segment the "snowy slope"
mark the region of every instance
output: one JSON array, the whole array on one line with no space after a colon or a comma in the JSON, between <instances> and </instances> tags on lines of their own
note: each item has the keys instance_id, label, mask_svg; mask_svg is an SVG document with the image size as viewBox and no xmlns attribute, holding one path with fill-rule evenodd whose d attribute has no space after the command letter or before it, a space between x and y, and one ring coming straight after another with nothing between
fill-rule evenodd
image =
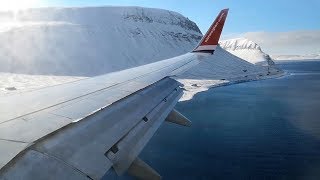
<instances>
[{"instance_id":1,"label":"snowy slope","mask_svg":"<svg viewBox=\"0 0 320 180\"><path fill-rule=\"evenodd\" d=\"M0 73L0 96L3 96L9 94L15 93L37 89L45 87L52 86L65 83L74 81L86 78L86 77L61 76L56 76L38 75L16 74L6 73Z\"/></svg>"},{"instance_id":2,"label":"snowy slope","mask_svg":"<svg viewBox=\"0 0 320 180\"><path fill-rule=\"evenodd\" d=\"M222 48L235 55L251 63L261 65L266 65L270 64L272 65L273 63L271 59L267 54L263 52L260 46L254 42L244 38L236 38L238 39L233 39L221 41L220 44Z\"/></svg>"},{"instance_id":3,"label":"snowy slope","mask_svg":"<svg viewBox=\"0 0 320 180\"><path fill-rule=\"evenodd\" d=\"M185 53L193 48L201 38L201 33L195 23L177 13L165 10L134 7L87 7L85 8L55 8L33 9L21 11L12 17L13 22L8 21L8 18L0 23L0 71L10 73L36 74L49 75L93 76L153 62Z\"/></svg>"},{"instance_id":4,"label":"snowy slope","mask_svg":"<svg viewBox=\"0 0 320 180\"><path fill-rule=\"evenodd\" d=\"M282 71L278 69L274 66L267 67L253 64L238 57L232 54L218 46L216 50L214 55L209 57L205 59L197 66L185 72L177 77L177 80L184 84L185 92L181 100L181 101L190 99L197 93L208 90L209 88L226 84L245 81L255 80L267 78L282 73Z\"/></svg>"},{"instance_id":5,"label":"snowy slope","mask_svg":"<svg viewBox=\"0 0 320 180\"><path fill-rule=\"evenodd\" d=\"M196 24L180 14L171 11L137 7L88 7L84 8L56 8L32 9L21 11L16 14L0 13L0 61L0 94L13 93L59 84L97 75L120 70L153 62L189 52L196 46L202 35ZM228 51L218 47L214 55L204 60L199 66L195 67L176 78L185 85L186 93L182 100L190 99L196 93L217 85L233 82L263 78L265 76L276 74L277 69L251 64L254 63L265 62L264 55L259 46L251 42L235 40L236 41L225 41L222 45ZM237 50L247 61L230 54ZM237 46L241 44L241 49Z\"/></svg>"},{"instance_id":6,"label":"snowy slope","mask_svg":"<svg viewBox=\"0 0 320 180\"><path fill-rule=\"evenodd\" d=\"M280 75L284 72L277 68L270 56L263 52L260 46L252 41L242 38L237 39L232 39L219 42L220 46L217 47L214 55L206 59L196 67L189 70L177 78L177 80L184 84L185 92L181 100L182 101L191 99L197 93L208 90L210 88L227 84L246 81L263 79Z\"/></svg>"}]
</instances>

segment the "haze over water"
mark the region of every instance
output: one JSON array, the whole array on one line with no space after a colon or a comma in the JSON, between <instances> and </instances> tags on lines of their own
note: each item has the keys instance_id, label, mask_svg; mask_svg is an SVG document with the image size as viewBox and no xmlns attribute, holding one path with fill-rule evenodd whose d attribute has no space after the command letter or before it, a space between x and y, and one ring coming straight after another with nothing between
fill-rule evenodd
<instances>
[{"instance_id":1,"label":"haze over water","mask_svg":"<svg viewBox=\"0 0 320 180\"><path fill-rule=\"evenodd\" d=\"M162 126L151 140L140 156L144 160L161 174L164 179L295 179L320 179L320 61L312 61L310 62L300 62L280 63L279 67L292 74L281 78L250 82L215 88L197 95L191 101L179 103L176 108L193 121L192 128L181 127L167 123Z\"/></svg>"}]
</instances>

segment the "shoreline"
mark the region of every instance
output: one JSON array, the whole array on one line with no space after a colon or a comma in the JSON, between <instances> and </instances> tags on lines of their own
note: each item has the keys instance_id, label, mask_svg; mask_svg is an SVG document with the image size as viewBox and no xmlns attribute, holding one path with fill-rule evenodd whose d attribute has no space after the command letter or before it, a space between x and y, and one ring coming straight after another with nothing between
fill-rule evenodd
<instances>
[{"instance_id":1,"label":"shoreline","mask_svg":"<svg viewBox=\"0 0 320 180\"><path fill-rule=\"evenodd\" d=\"M287 60L272 60L276 63L275 64L285 63L300 62L310 62L315 61L316 62L320 61L320 59L289 59Z\"/></svg>"},{"instance_id":2,"label":"shoreline","mask_svg":"<svg viewBox=\"0 0 320 180\"><path fill-rule=\"evenodd\" d=\"M270 79L284 77L291 74L289 74L281 69L280 72L275 74L269 75L259 76L259 74L255 74L250 77L257 77L255 78L243 77L239 77L231 78L231 80L230 81L218 82L221 80L216 80L215 84L208 85L203 87L201 86L195 86L191 85L191 86L196 87L198 87L198 89L196 88L190 89L186 89L185 86L190 87L190 85L185 83L183 83L183 81L187 81L188 83L188 80L180 79L175 79L178 81L182 83L183 85L184 93L179 102L182 102L192 100L196 94L207 91L214 88L236 84L249 82L253 81L257 81ZM204 82L209 81L207 80L193 80L196 82L200 82L201 85L201 81ZM211 80L211 81L215 81L215 80Z\"/></svg>"}]
</instances>

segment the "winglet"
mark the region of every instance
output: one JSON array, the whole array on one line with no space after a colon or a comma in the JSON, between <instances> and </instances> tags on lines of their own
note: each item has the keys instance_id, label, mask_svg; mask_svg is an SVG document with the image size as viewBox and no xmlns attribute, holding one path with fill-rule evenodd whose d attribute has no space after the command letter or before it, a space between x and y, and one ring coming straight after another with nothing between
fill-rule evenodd
<instances>
[{"instance_id":1,"label":"winglet","mask_svg":"<svg viewBox=\"0 0 320 180\"><path fill-rule=\"evenodd\" d=\"M223 27L227 16L228 12L229 9L223 9L219 14L207 32L203 37L198 45L192 52L210 53L213 54L213 53L216 48L216 47L218 44Z\"/></svg>"}]
</instances>

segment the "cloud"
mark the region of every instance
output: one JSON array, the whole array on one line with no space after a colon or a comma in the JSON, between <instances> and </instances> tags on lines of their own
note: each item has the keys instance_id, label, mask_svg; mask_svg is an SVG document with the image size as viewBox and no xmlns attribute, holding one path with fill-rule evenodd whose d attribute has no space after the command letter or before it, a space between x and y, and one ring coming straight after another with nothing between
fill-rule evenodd
<instances>
[{"instance_id":1,"label":"cloud","mask_svg":"<svg viewBox=\"0 0 320 180\"><path fill-rule=\"evenodd\" d=\"M244 37L255 42L260 45L265 52L272 55L297 55L316 54L320 54L320 30L315 30L311 31L301 31L279 32L249 32L241 34L236 34L238 35L233 34L224 36L224 38L237 37Z\"/></svg>"}]
</instances>

